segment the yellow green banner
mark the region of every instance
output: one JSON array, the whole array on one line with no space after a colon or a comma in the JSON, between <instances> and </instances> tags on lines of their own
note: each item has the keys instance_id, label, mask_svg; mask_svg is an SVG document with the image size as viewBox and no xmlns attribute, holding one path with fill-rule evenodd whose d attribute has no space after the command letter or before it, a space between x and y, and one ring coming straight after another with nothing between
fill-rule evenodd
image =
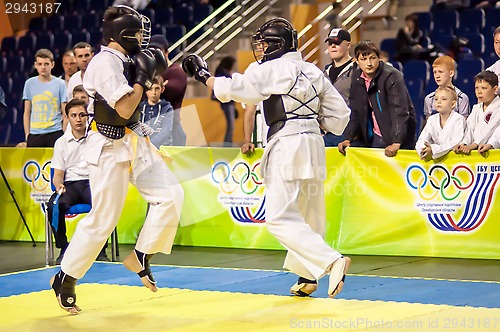
<instances>
[{"instance_id":1,"label":"yellow green banner","mask_svg":"<svg viewBox=\"0 0 500 332\"><path fill-rule=\"evenodd\" d=\"M500 216L500 203L496 202L497 183L500 176L500 152L492 151L485 158L474 151L471 156L451 154L437 161L422 162L415 151L399 151L395 158L387 158L380 149L349 148L346 156L342 156L335 148L327 148L327 178L325 182L325 197L327 209L327 242L343 253L377 255L394 255L484 258L500 258L499 240L500 226L497 221ZM242 155L237 148L163 147L162 151L169 156L167 163L185 189L185 200L175 244L184 245L271 249L282 249L280 245L268 232L265 226L265 187L260 176L260 159L263 151L258 149L252 157ZM44 241L44 205L50 194L50 163L53 149L0 148L0 163L36 241ZM130 186L125 207L118 225L119 243L134 243L146 214L146 204L134 187ZM0 240L30 240L5 183L0 183ZM81 216L68 218L70 236Z\"/></svg>"}]
</instances>

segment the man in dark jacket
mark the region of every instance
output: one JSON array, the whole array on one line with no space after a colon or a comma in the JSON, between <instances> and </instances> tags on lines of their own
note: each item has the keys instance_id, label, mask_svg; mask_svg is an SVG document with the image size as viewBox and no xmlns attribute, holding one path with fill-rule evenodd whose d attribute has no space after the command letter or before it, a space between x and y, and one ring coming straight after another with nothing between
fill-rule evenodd
<instances>
[{"instance_id":1,"label":"man in dark jacket","mask_svg":"<svg viewBox=\"0 0 500 332\"><path fill-rule=\"evenodd\" d=\"M385 148L385 156L394 157L400 148L413 149L415 143L416 117L414 109L402 75L399 71L381 61L378 48L371 41L363 41L355 49L355 57L359 67L353 70L349 101L351 112L350 120L344 132L345 140L337 146L342 155L355 138L359 146L377 148Z\"/></svg>"}]
</instances>

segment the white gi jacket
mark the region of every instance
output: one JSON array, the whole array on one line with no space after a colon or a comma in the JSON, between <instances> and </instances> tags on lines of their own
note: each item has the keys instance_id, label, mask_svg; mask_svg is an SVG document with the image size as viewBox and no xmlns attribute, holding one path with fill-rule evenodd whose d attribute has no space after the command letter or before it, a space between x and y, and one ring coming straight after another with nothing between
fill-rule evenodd
<instances>
[{"instance_id":1,"label":"white gi jacket","mask_svg":"<svg viewBox=\"0 0 500 332\"><path fill-rule=\"evenodd\" d=\"M468 144L474 143L479 144L487 143L495 130L500 124L500 97L496 96L487 108L483 112L483 103L478 103L473 106L471 114L467 119L467 127L468 131L463 143Z\"/></svg>"},{"instance_id":2,"label":"white gi jacket","mask_svg":"<svg viewBox=\"0 0 500 332\"><path fill-rule=\"evenodd\" d=\"M298 109L293 113L303 115L312 115L307 119L289 119L283 128L272 136L266 147L261 166L262 175L265 180L268 154L273 150L274 144L279 140L286 140L287 144L282 145L279 150L272 152L282 155L282 164L279 165L287 180L300 179L326 179L324 144L320 146L308 135L300 135L306 133L320 135L319 121L326 130L338 135L342 134L349 120L350 110L342 97L318 67L313 64L303 61L300 52L288 52L279 58L265 62L257 66L251 66L242 74L234 73L232 78L216 77L214 85L214 94L222 102L233 100L250 104L255 104L267 99L272 95L282 95L284 107L287 112ZM302 105L297 99L306 103L308 107ZM312 109L317 114L311 114ZM268 112L273 110L264 110Z\"/></svg>"},{"instance_id":3,"label":"white gi jacket","mask_svg":"<svg viewBox=\"0 0 500 332\"><path fill-rule=\"evenodd\" d=\"M467 127L466 120L463 116L453 110L443 127L441 127L440 120L440 114L434 114L429 117L426 124L421 133L416 144L415 149L419 155L421 151L425 146L424 142L428 142L431 146L433 160L446 154L456 145L462 142L466 133Z\"/></svg>"}]
</instances>

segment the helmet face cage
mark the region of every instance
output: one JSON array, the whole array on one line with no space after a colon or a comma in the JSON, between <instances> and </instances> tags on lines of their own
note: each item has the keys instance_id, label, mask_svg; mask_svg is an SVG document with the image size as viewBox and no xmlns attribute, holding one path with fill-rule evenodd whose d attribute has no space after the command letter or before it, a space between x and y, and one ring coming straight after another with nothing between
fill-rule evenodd
<instances>
[{"instance_id":1,"label":"helmet face cage","mask_svg":"<svg viewBox=\"0 0 500 332\"><path fill-rule=\"evenodd\" d=\"M123 35L123 39L136 39L138 44L141 49L144 49L148 47L151 36L151 21L147 16L140 14L134 9L130 7L123 5L119 5L115 7L126 9L125 10L138 17L141 23L141 27L136 33L128 35Z\"/></svg>"}]
</instances>

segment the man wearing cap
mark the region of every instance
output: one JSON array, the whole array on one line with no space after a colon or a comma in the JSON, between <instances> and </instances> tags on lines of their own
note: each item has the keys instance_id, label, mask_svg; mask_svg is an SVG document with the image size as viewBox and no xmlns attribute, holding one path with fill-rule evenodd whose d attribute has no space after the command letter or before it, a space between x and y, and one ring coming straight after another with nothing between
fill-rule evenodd
<instances>
[{"instance_id":1,"label":"man wearing cap","mask_svg":"<svg viewBox=\"0 0 500 332\"><path fill-rule=\"evenodd\" d=\"M333 61L325 67L325 75L327 76L346 102L348 105L349 101L349 94L351 83L351 75L354 64L353 60L349 53L350 52L351 38L350 34L347 30L339 28L333 28L324 42L328 44L328 54ZM323 137L325 142L325 146L336 146L345 139L342 135L338 136L331 133L326 133Z\"/></svg>"},{"instance_id":2,"label":"man wearing cap","mask_svg":"<svg viewBox=\"0 0 500 332\"><path fill-rule=\"evenodd\" d=\"M182 102L185 95L187 84L187 76L180 66L170 61L168 57L168 40L162 35L152 35L149 46L152 48L156 48L161 49L164 53L168 63L168 67L164 72L160 73L163 78L164 82L163 84L165 88L160 97L171 103L171 104L174 109L174 115L172 131L173 140L172 145L175 146L186 146L186 136L181 123L180 110L182 106Z\"/></svg>"}]
</instances>

